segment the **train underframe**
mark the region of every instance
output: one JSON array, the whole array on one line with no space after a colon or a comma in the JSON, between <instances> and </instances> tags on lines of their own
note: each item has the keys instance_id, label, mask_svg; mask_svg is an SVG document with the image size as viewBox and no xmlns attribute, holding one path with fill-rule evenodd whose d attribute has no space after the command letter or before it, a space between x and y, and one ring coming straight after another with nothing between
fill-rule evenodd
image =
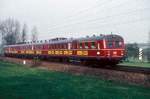
<instances>
[{"instance_id":1,"label":"train underframe","mask_svg":"<svg viewBox=\"0 0 150 99\"><path fill-rule=\"evenodd\" d=\"M123 58L121 57L91 57L93 58L89 57L81 57L77 56L79 57L75 56L57 56L41 55L32 55L26 54L28 55L22 54L5 54L6 57L11 57L20 58L35 59L45 60L49 61L60 62L65 62L76 63L80 63L84 65L93 65L93 66L95 65L104 66L108 65L113 66L117 65Z\"/></svg>"}]
</instances>

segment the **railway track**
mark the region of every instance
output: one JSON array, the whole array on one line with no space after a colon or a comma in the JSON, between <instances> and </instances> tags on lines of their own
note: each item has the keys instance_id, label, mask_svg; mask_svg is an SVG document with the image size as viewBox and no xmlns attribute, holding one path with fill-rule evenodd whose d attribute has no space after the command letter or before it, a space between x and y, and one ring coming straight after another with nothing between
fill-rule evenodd
<instances>
[{"instance_id":1,"label":"railway track","mask_svg":"<svg viewBox=\"0 0 150 99\"><path fill-rule=\"evenodd\" d=\"M115 66L117 67L103 67L103 68L111 70L123 71L128 72L139 73L146 74L150 74L150 68L146 67L130 66L120 65Z\"/></svg>"},{"instance_id":2,"label":"railway track","mask_svg":"<svg viewBox=\"0 0 150 99\"><path fill-rule=\"evenodd\" d=\"M142 67L142 66L141 67L140 66L125 66L125 65L116 65L116 66L111 66L110 64L109 66L100 66L100 65L95 65L93 64L93 65L89 65L87 67L97 68L97 69L108 69L108 70L115 70L115 71L133 72L134 73L150 74L150 68L147 67ZM78 66L85 66L85 65L80 65L80 64L77 64ZM94 65L94 66L93 65Z\"/></svg>"},{"instance_id":3,"label":"railway track","mask_svg":"<svg viewBox=\"0 0 150 99\"><path fill-rule=\"evenodd\" d=\"M128 72L139 73L146 74L150 74L150 68L146 67L141 67L143 66L139 67L141 66L128 66L122 65L110 66L112 65L106 66L101 66L96 64L88 65L83 65L80 63L70 63L66 62L68 63L64 62L66 63L62 62L63 63L58 62L54 62L42 61L43 62L52 63L61 64L73 66L86 67L97 69L101 69L112 70L119 71Z\"/></svg>"},{"instance_id":4,"label":"railway track","mask_svg":"<svg viewBox=\"0 0 150 99\"><path fill-rule=\"evenodd\" d=\"M110 66L112 65L106 66L101 66L96 64L88 65L83 65L79 63L66 63L62 62L64 63L56 62L52 62L44 61L42 62L52 63L61 64L73 66L85 67L97 69L103 69L110 70L121 71L128 72L139 73L146 74L150 74L150 68L146 67L142 67L141 65L141 67L137 66L128 66L122 65Z\"/></svg>"},{"instance_id":5,"label":"railway track","mask_svg":"<svg viewBox=\"0 0 150 99\"><path fill-rule=\"evenodd\" d=\"M77 63L73 62L75 63L65 62L58 62L54 61L56 62L49 61L45 61L44 60L40 61L41 65L42 63L51 64L52 63L58 65L56 64L61 65L62 64L63 65L76 66L80 67L84 67L98 69L112 70L119 71L129 72L138 73L146 74L150 74L150 68L146 67L132 66L118 65L114 66L108 65L110 66L105 66L94 64L86 65L82 65L82 64L78 62ZM34 60L31 59L26 59L32 61ZM12 58L15 59L17 58ZM22 60L24 59L19 59Z\"/></svg>"},{"instance_id":6,"label":"railway track","mask_svg":"<svg viewBox=\"0 0 150 99\"><path fill-rule=\"evenodd\" d=\"M128 72L139 73L146 74L150 74L150 67L148 68L149 67L135 66L131 66L123 65L119 65L113 66L115 65L103 66L95 64L89 65L83 65L80 63L64 63L62 64L75 65L83 67L87 67L99 69L105 69L112 70L121 71Z\"/></svg>"}]
</instances>

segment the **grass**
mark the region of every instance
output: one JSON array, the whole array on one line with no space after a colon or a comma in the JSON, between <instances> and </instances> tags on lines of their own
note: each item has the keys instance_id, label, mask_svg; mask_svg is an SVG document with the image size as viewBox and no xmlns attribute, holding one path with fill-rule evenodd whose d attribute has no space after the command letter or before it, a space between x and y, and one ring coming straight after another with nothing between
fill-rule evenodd
<instances>
[{"instance_id":1,"label":"grass","mask_svg":"<svg viewBox=\"0 0 150 99\"><path fill-rule=\"evenodd\" d=\"M124 63L120 63L120 65L125 65L132 66L145 67L150 67L150 63L144 62L122 62Z\"/></svg>"},{"instance_id":2,"label":"grass","mask_svg":"<svg viewBox=\"0 0 150 99\"><path fill-rule=\"evenodd\" d=\"M12 64L10 63L0 62L0 99L149 99L150 95L150 88L145 88L141 86L137 86L124 84L119 83L106 80L102 80L95 77L89 76L79 76L66 73L50 71L46 70L42 70L34 68L30 68L20 65Z\"/></svg>"}]
</instances>

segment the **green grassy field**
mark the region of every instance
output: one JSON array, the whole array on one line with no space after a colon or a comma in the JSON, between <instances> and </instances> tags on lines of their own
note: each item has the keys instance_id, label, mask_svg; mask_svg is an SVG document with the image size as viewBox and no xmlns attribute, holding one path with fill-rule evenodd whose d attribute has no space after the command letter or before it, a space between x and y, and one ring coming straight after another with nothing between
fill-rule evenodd
<instances>
[{"instance_id":1,"label":"green grassy field","mask_svg":"<svg viewBox=\"0 0 150 99\"><path fill-rule=\"evenodd\" d=\"M102 80L98 78L90 76L79 76L66 73L56 72L46 70L42 70L34 68L30 68L20 65L13 64L9 63L0 62L0 99L149 99L150 97L150 88L145 88L140 86L136 86L124 84L119 83L105 80Z\"/></svg>"}]
</instances>

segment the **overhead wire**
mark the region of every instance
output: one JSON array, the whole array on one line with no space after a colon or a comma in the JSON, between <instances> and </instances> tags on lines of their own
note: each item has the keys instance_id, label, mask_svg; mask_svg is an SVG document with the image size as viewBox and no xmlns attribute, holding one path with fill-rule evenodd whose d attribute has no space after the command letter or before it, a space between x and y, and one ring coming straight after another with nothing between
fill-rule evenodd
<instances>
[{"instance_id":1,"label":"overhead wire","mask_svg":"<svg viewBox=\"0 0 150 99\"><path fill-rule=\"evenodd\" d=\"M138 22L150 20L150 17L145 17L147 18L143 18L133 19L129 21L119 22L117 22L112 24L106 23L101 23L101 25L95 26L93 27L97 28L101 28L100 27L108 28L110 26L120 26L130 24L138 23ZM88 30L92 30L92 28L88 28ZM48 37L43 35L42 35L41 37ZM60 31L59 33L61 33ZM108 27L106 27L106 26L107 26Z\"/></svg>"},{"instance_id":2,"label":"overhead wire","mask_svg":"<svg viewBox=\"0 0 150 99\"><path fill-rule=\"evenodd\" d=\"M105 5L106 4L110 3L108 2L103 2L103 3L99 5L100 4L96 5L92 6L93 7L86 8L75 13L75 14L68 16L63 19L63 21L70 21L77 17L86 13L94 8L97 8ZM61 24L55 24L51 26L50 27L60 26L59 25ZM110 0L108 1L112 1L114 0Z\"/></svg>"},{"instance_id":3,"label":"overhead wire","mask_svg":"<svg viewBox=\"0 0 150 99\"><path fill-rule=\"evenodd\" d=\"M103 20L115 17L124 16L130 15L134 15L134 13L141 12L149 11L150 9L150 8L142 8L144 9L139 9L131 10L130 8L130 11L121 13L113 14L115 15L110 15L103 17L99 18L91 19L86 20L73 23L64 25L64 26L59 27L59 28L63 28L68 26L69 27L73 26L72 25L84 23L86 22L86 24L90 22L91 23L99 21L105 21Z\"/></svg>"},{"instance_id":4,"label":"overhead wire","mask_svg":"<svg viewBox=\"0 0 150 99\"><path fill-rule=\"evenodd\" d=\"M124 5L124 3L130 2L128 0L124 2L119 3L117 6L114 6L110 8L109 9L114 9L114 8L118 8L120 6ZM59 28L59 27L63 27L64 26L64 24L59 24L53 27L53 26L48 29ZM102 10L103 12L104 10L108 10L108 9L102 9L98 11L101 11ZM68 23L72 20L68 20L69 22L67 23L69 25ZM81 18L80 18L81 19ZM82 21L82 20L81 20ZM66 23L66 22L65 23ZM76 22L75 22L76 23ZM66 24L65 25L66 25Z\"/></svg>"},{"instance_id":5,"label":"overhead wire","mask_svg":"<svg viewBox=\"0 0 150 99\"><path fill-rule=\"evenodd\" d=\"M72 27L72 25L77 25L81 23L85 23L84 22L87 24L88 23L93 23L99 21L104 21L103 23L100 23L102 24L95 27L96 26L92 26L96 28L100 27L111 26L112 24L112 26L116 25L115 26L128 24L129 22L129 24L138 22L142 21L149 20L149 18L144 18L133 20L128 21L124 22L119 22L111 24L108 23L108 24L104 22L106 21L103 20L115 17L124 16L131 15L129 14L133 15L137 15L133 13L135 13L143 11L147 11L150 9L148 8L144 8L142 9L136 9L131 11L120 13L115 14L102 17L98 18L92 18L84 20L83 20L76 22L70 24L70 22L68 25L68 23L65 25L58 24L60 25L55 25L55 27L53 27L50 29L56 31L61 30L62 27L64 29L65 27L69 28L67 27ZM118 3L116 7L116 5L108 9L111 9L116 8L123 5L127 5L128 4L123 4L128 2L130 1L127 1L125 2L124 3L123 2L119 4ZM92 9L88 9L90 10L86 10L84 11L86 12L82 11L85 12L80 14L79 12L79 16L80 16L86 13ZM74 17L69 16L71 17L70 20L73 20L71 19L76 18L76 16ZM87 29L91 29L93 28L89 28ZM130 10L132 9L127 9ZM49 31L52 32L54 31ZM105 10L104 8L103 10Z\"/></svg>"},{"instance_id":6,"label":"overhead wire","mask_svg":"<svg viewBox=\"0 0 150 99\"><path fill-rule=\"evenodd\" d=\"M105 2L100 3L102 4L97 4L93 6L86 8L83 9L76 12L74 12L76 13L65 17L64 20L68 20L81 15L82 14L84 14L91 10L91 9L102 6L106 4L107 4L109 3L105 1ZM100 2L98 0L95 2ZM108 0L109 2L113 0ZM56 24L52 26L58 25ZM73 11L72 10L72 12L73 12Z\"/></svg>"}]
</instances>

